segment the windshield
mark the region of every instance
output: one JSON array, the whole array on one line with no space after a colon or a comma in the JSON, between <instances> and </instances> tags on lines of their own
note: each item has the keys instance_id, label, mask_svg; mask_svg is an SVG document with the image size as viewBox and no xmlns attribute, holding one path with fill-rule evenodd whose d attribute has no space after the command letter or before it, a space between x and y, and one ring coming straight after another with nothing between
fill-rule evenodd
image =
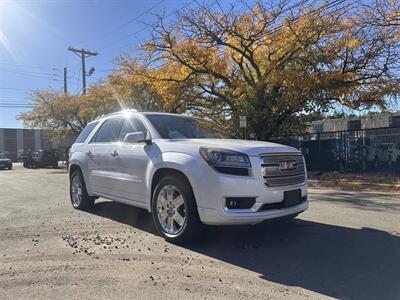
<instances>
[{"instance_id":1,"label":"windshield","mask_svg":"<svg viewBox=\"0 0 400 300\"><path fill-rule=\"evenodd\" d=\"M163 139L175 139L198 138L206 138L229 139L235 138L234 136L226 133L222 130L218 128L216 124L207 121L192 117L184 116L165 115L157 114L146 115L151 122L159 133Z\"/></svg>"},{"instance_id":2,"label":"windshield","mask_svg":"<svg viewBox=\"0 0 400 300\"><path fill-rule=\"evenodd\" d=\"M2 153L0 153L0 159L3 159L7 157Z\"/></svg>"}]
</instances>

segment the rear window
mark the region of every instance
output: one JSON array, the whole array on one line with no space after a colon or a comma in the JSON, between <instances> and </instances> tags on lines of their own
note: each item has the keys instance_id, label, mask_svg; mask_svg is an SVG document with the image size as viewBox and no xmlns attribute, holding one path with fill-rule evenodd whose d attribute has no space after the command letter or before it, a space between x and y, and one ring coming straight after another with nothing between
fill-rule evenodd
<instances>
[{"instance_id":1,"label":"rear window","mask_svg":"<svg viewBox=\"0 0 400 300\"><path fill-rule=\"evenodd\" d=\"M76 140L75 143L83 143L87 138L98 123L98 122L99 121L90 123L85 127Z\"/></svg>"}]
</instances>

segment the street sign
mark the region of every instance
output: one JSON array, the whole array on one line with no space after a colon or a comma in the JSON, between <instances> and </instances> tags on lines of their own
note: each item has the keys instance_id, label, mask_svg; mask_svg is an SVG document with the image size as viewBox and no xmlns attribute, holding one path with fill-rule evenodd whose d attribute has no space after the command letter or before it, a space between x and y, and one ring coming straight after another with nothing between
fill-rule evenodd
<instances>
[{"instance_id":1,"label":"street sign","mask_svg":"<svg viewBox=\"0 0 400 300\"><path fill-rule=\"evenodd\" d=\"M244 128L247 127L247 121L246 116L239 116L240 126L240 128Z\"/></svg>"}]
</instances>

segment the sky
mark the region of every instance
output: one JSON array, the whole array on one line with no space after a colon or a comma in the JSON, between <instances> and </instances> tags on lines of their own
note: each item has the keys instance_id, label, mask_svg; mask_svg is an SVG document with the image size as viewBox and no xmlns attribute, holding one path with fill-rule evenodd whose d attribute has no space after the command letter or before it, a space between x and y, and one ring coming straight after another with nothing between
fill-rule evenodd
<instances>
[{"instance_id":1,"label":"sky","mask_svg":"<svg viewBox=\"0 0 400 300\"><path fill-rule=\"evenodd\" d=\"M51 88L57 90L63 90L63 68L67 66L68 76L68 92L73 93L81 93L82 86L81 75L81 59L73 53L67 51L68 47L83 48L100 52L98 56L87 58L86 63L87 71L93 66L96 70L93 75L87 78L87 85L107 77L115 66L113 60L122 53L135 51L142 41L149 37L150 29L147 24L152 22L155 13L164 13L173 18L176 11L188 5L196 5L195 0L13 0L0 0L0 128L22 128L23 124L15 118L20 113L30 109L24 105L29 104L28 94L30 90Z\"/></svg>"}]
</instances>

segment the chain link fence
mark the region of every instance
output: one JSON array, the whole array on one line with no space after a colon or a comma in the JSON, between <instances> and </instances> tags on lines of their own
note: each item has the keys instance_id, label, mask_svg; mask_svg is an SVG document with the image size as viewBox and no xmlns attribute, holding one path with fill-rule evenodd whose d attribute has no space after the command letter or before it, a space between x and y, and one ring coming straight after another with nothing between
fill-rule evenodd
<instances>
[{"instance_id":1,"label":"chain link fence","mask_svg":"<svg viewBox=\"0 0 400 300\"><path fill-rule=\"evenodd\" d=\"M328 171L351 172L388 172L396 174L400 174L400 128L380 128L376 129L370 129L317 133L309 134L302 136L293 136L274 139L273 141L300 149L304 155L307 165L309 171Z\"/></svg>"}]
</instances>

